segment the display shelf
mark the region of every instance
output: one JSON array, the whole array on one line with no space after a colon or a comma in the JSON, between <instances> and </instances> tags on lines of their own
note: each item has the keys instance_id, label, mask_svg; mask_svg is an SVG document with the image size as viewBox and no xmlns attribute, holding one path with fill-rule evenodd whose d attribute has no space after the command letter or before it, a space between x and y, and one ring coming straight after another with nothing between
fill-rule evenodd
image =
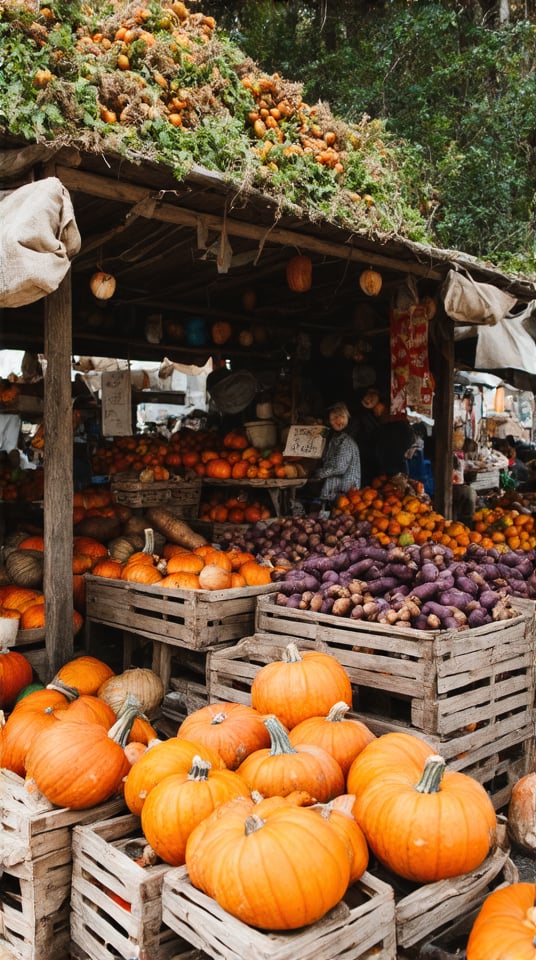
<instances>
[{"instance_id":1,"label":"display shelf","mask_svg":"<svg viewBox=\"0 0 536 960\"><path fill-rule=\"evenodd\" d=\"M308 477L280 479L263 479L253 478L245 480L237 480L233 479L223 480L205 477L201 479L203 484L227 488L240 487L265 490L269 495L273 505L276 517L281 517L287 509L288 500L292 498L292 492L304 486L307 482Z\"/></svg>"}]
</instances>

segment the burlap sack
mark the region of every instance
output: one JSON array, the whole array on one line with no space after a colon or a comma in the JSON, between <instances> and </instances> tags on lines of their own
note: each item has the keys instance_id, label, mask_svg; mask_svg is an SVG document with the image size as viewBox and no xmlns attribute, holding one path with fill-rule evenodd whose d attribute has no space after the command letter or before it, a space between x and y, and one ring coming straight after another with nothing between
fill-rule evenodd
<instances>
[{"instance_id":1,"label":"burlap sack","mask_svg":"<svg viewBox=\"0 0 536 960\"><path fill-rule=\"evenodd\" d=\"M68 271L71 258L79 251L81 242L69 193L58 178L52 177L29 183L5 194L0 200L0 306L13 308L32 303L57 289Z\"/></svg>"},{"instance_id":2,"label":"burlap sack","mask_svg":"<svg viewBox=\"0 0 536 960\"><path fill-rule=\"evenodd\" d=\"M477 282L467 273L463 273L458 270L449 270L441 290L441 294L446 314L453 319L470 324L483 324L494 325L508 313L517 301L515 296L490 284Z\"/></svg>"}]
</instances>

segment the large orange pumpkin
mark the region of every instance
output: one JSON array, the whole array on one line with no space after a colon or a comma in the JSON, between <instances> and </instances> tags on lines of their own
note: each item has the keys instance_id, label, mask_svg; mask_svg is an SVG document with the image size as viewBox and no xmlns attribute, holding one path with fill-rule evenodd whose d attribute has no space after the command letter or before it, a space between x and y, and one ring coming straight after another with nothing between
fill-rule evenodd
<instances>
[{"instance_id":1,"label":"large orange pumpkin","mask_svg":"<svg viewBox=\"0 0 536 960\"><path fill-rule=\"evenodd\" d=\"M205 746L179 737L174 737L152 746L131 769L127 775L124 787L125 802L131 812L140 815L145 801L153 787L166 777L182 772L186 772L190 769L194 756L198 755L210 761L213 769L224 768L224 763L216 752Z\"/></svg>"},{"instance_id":2,"label":"large orange pumpkin","mask_svg":"<svg viewBox=\"0 0 536 960\"><path fill-rule=\"evenodd\" d=\"M326 716L318 717L311 717L303 721L293 728L290 733L290 741L293 746L303 743L312 743L323 748L335 758L346 776L353 761L369 742L375 739L375 735L365 724L355 719L347 719L345 715L349 709L349 705L339 701L330 710Z\"/></svg>"},{"instance_id":3,"label":"large orange pumpkin","mask_svg":"<svg viewBox=\"0 0 536 960\"><path fill-rule=\"evenodd\" d=\"M251 705L262 714L275 714L289 730L308 717L325 715L334 703L341 700L348 703L352 703L352 690L350 680L343 666L330 654L315 650L299 651L295 643L289 643L286 648L282 659L265 664L254 677L251 690Z\"/></svg>"},{"instance_id":4,"label":"large orange pumpkin","mask_svg":"<svg viewBox=\"0 0 536 960\"><path fill-rule=\"evenodd\" d=\"M32 666L23 654L3 647L0 651L0 709L6 709L12 706L19 691L31 682L33 674Z\"/></svg>"}]
</instances>

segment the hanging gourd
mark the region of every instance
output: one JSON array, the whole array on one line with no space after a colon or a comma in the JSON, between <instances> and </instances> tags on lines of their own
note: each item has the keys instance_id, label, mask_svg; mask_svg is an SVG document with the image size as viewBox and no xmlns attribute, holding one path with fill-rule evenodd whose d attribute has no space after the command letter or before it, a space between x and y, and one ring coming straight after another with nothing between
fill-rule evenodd
<instances>
[{"instance_id":1,"label":"hanging gourd","mask_svg":"<svg viewBox=\"0 0 536 960\"><path fill-rule=\"evenodd\" d=\"M287 262L286 269L286 277L289 288L294 292L306 292L311 289L312 281L312 261L308 256L302 255L296 255Z\"/></svg>"},{"instance_id":2,"label":"hanging gourd","mask_svg":"<svg viewBox=\"0 0 536 960\"><path fill-rule=\"evenodd\" d=\"M245 347L249 347L253 345L254 340L253 333L248 329L242 329L239 334L239 342L240 346Z\"/></svg>"},{"instance_id":3,"label":"hanging gourd","mask_svg":"<svg viewBox=\"0 0 536 960\"><path fill-rule=\"evenodd\" d=\"M229 340L232 334L232 326L226 321L217 321L212 325L211 332L213 342L217 345L223 345Z\"/></svg>"},{"instance_id":4,"label":"hanging gourd","mask_svg":"<svg viewBox=\"0 0 536 960\"><path fill-rule=\"evenodd\" d=\"M369 268L362 271L359 277L359 284L363 292L369 296L377 296L380 292L382 288L382 277L380 273L370 268Z\"/></svg>"},{"instance_id":5,"label":"hanging gourd","mask_svg":"<svg viewBox=\"0 0 536 960\"><path fill-rule=\"evenodd\" d=\"M90 277L89 285L92 293L97 299L106 300L111 298L114 294L116 287L116 278L109 274L102 271L98 271Z\"/></svg>"}]
</instances>

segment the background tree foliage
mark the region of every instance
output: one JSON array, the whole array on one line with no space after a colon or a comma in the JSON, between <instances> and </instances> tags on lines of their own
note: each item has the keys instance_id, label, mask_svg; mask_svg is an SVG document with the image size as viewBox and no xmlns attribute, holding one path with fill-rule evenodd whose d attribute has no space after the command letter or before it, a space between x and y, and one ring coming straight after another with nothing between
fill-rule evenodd
<instances>
[{"instance_id":1,"label":"background tree foliage","mask_svg":"<svg viewBox=\"0 0 536 960\"><path fill-rule=\"evenodd\" d=\"M440 247L458 249L532 276L535 271L534 190L536 166L536 3L499 0L442 0L388 0L372 3L365 0L236 0L232 3L200 0L200 4L264 70L305 82L304 98L310 102L327 101L335 114L356 122L364 114L385 120L391 132L413 146L408 157L412 177L418 172L421 208Z\"/></svg>"}]
</instances>

